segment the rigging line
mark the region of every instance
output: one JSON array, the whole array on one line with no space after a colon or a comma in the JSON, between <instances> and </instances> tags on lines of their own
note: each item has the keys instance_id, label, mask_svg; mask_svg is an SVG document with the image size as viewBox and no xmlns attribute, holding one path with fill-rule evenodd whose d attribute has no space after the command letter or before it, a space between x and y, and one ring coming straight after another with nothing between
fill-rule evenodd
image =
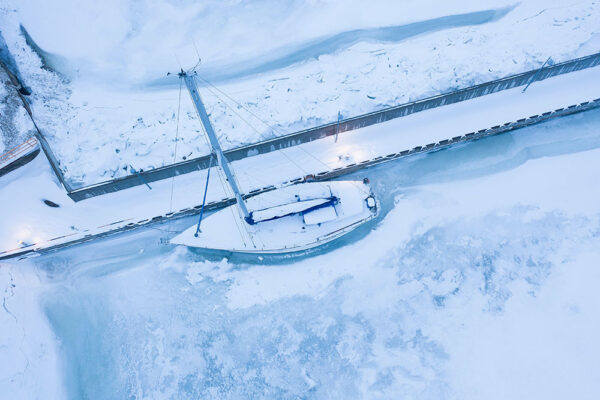
<instances>
[{"instance_id":1,"label":"rigging line","mask_svg":"<svg viewBox=\"0 0 600 400\"><path fill-rule=\"evenodd\" d=\"M233 107L229 107L225 101L221 98L213 91L209 88L207 90L217 98L217 100L221 102L224 106L228 108L234 113L245 123L253 130L257 133L257 134L262 136L261 132L257 130L254 126L240 115Z\"/></svg>"},{"instance_id":2,"label":"rigging line","mask_svg":"<svg viewBox=\"0 0 600 400\"><path fill-rule=\"evenodd\" d=\"M178 139L179 127L180 112L181 100L182 82L180 78L178 102L177 114L176 121L176 134L175 143L174 156L173 163L176 163ZM173 211L172 210L172 205L173 199L174 185L175 175L173 175L171 183L171 188L169 208L169 212Z\"/></svg>"},{"instance_id":3,"label":"rigging line","mask_svg":"<svg viewBox=\"0 0 600 400\"><path fill-rule=\"evenodd\" d=\"M226 102L219 96L213 91L209 88L206 89L217 98L217 100L221 102L224 106L228 108L235 114L245 123L260 136L262 136L261 132L260 132L249 122L244 118L232 107L228 106ZM283 155L295 165L299 168L304 172L306 173L307 172L302 169L302 167L289 158L289 157L282 152ZM247 173L246 176L250 176Z\"/></svg>"},{"instance_id":4,"label":"rigging line","mask_svg":"<svg viewBox=\"0 0 600 400\"><path fill-rule=\"evenodd\" d=\"M253 186L258 189L272 185L272 181L260 179L256 179L256 178L242 171L241 172L245 179L253 184L253 182L258 182L258 185ZM289 200L288 196L280 194L276 191L269 191L269 196L275 198L279 201L285 202Z\"/></svg>"},{"instance_id":5,"label":"rigging line","mask_svg":"<svg viewBox=\"0 0 600 400\"><path fill-rule=\"evenodd\" d=\"M281 131L285 134L288 133L284 130L280 131L273 126L269 124L233 98L206 79L198 75L195 75L201 80L236 104L269 128L275 133L281 135ZM238 113L233 108L228 106L227 103L209 88L207 88L210 92L226 106L228 107L256 132L260 135L260 132L255 128ZM328 169L333 168L321 159L320 159L300 145L298 148L319 163ZM282 149L277 149L280 153L298 168L306 175L309 173L285 153Z\"/></svg>"},{"instance_id":6,"label":"rigging line","mask_svg":"<svg viewBox=\"0 0 600 400\"><path fill-rule=\"evenodd\" d=\"M224 176L224 172L220 166L217 168L219 180L223 188L224 193L225 195L230 197L234 197L234 193L229 185L224 182L228 180L226 176ZM212 151L212 147L208 139L208 135L206 134L206 130L203 124L200 124L204 133L205 140L206 140L210 150ZM234 179L236 179L235 176L234 174Z\"/></svg>"},{"instance_id":7,"label":"rigging line","mask_svg":"<svg viewBox=\"0 0 600 400\"><path fill-rule=\"evenodd\" d=\"M236 227L245 246L247 246L246 240L241 229L239 225L240 221L243 225L245 223L240 219L239 212L237 218L235 212L232 207L230 207L232 214ZM217 168L219 179L223 189L224 194L230 197L232 196L227 189L230 186L225 184L224 180L227 177L223 177L224 171L222 171L222 168ZM200 124L205 135L205 139L209 145L209 149L212 149L210 143L206 134L206 127L203 126L203 124ZM256 248L254 241L250 233L244 225L248 237L252 243L252 245ZM180 88L181 86L181 80L180 82ZM215 95L217 98L219 97Z\"/></svg>"},{"instance_id":8,"label":"rigging line","mask_svg":"<svg viewBox=\"0 0 600 400\"><path fill-rule=\"evenodd\" d=\"M267 186L271 184L271 183L263 179L257 178L249 174L243 170L240 170L237 175L243 178L246 183L249 190L250 191L257 189L260 189Z\"/></svg>"},{"instance_id":9,"label":"rigging line","mask_svg":"<svg viewBox=\"0 0 600 400\"><path fill-rule=\"evenodd\" d=\"M205 208L206 198L207 193L208 189L210 175L211 165L212 167L213 154L211 153L207 171L207 175L202 205L196 231L194 235L197 238L200 231L200 227L203 217Z\"/></svg>"},{"instance_id":10,"label":"rigging line","mask_svg":"<svg viewBox=\"0 0 600 400\"><path fill-rule=\"evenodd\" d=\"M233 219L241 239L245 246L247 247L247 243L245 237L239 224L241 222L239 214L233 209L238 207L232 207L228 207L232 214ZM219 174L219 180L222 186L225 196L233 197L228 190L228 185L225 184L223 175L223 171L219 167L217 170ZM249 232L246 230L248 236L254 245L252 238Z\"/></svg>"},{"instance_id":11,"label":"rigging line","mask_svg":"<svg viewBox=\"0 0 600 400\"><path fill-rule=\"evenodd\" d=\"M307 155L311 157L319 163L326 167L327 168L332 168L328 164L317 157L310 152L303 148L302 145L298 145L300 146L295 146L297 147L302 151L306 153Z\"/></svg>"},{"instance_id":12,"label":"rigging line","mask_svg":"<svg viewBox=\"0 0 600 400\"><path fill-rule=\"evenodd\" d=\"M230 207L237 228L243 241L245 246L247 246L247 244L243 234L242 230L246 232L247 237L250 241L253 247L256 248L256 244L255 243L254 238L247 225L243 215L241 214L241 210L238 205L238 207ZM226 187L231 190L230 186L225 184L224 180L228 180L224 175L224 171L221 171L222 175L222 179L221 182L224 187L224 191ZM232 192L228 192L230 197L234 197ZM235 175L233 179L236 179ZM236 208L237 212L234 210Z\"/></svg>"},{"instance_id":13,"label":"rigging line","mask_svg":"<svg viewBox=\"0 0 600 400\"><path fill-rule=\"evenodd\" d=\"M224 195L227 197L234 197L230 187L225 182L227 178L224 176L224 172L220 166L217 169L219 181L222 187ZM234 209L239 207L228 207L232 214L233 219L241 239L245 246L247 246L247 243L241 227L239 225L240 220L238 213L237 215ZM247 233L251 240L252 238L248 231Z\"/></svg>"},{"instance_id":14,"label":"rigging line","mask_svg":"<svg viewBox=\"0 0 600 400\"><path fill-rule=\"evenodd\" d=\"M244 122L259 135L263 135L256 128L239 114L236 110L231 107L229 107L225 101L213 91L209 88L206 89L217 98L221 103L227 107L234 113ZM301 165L297 163L285 153L282 149L278 149L282 155L304 173L305 176L309 173ZM246 176L250 176L247 173Z\"/></svg>"},{"instance_id":15,"label":"rigging line","mask_svg":"<svg viewBox=\"0 0 600 400\"><path fill-rule=\"evenodd\" d=\"M235 207L231 207L234 219L239 232L245 245L247 245L242 232L241 231L239 225L241 222L242 227L246 232L248 237L254 246L256 247L253 239L251 234L246 225L246 223L241 213L241 209L239 205ZM224 191L225 195L229 197L235 198L235 194L229 184L226 184L227 178L224 172L221 167L218 169L220 181ZM236 217L235 213L232 208L236 208L238 211L238 217ZM237 176L234 174L232 178L237 180ZM238 183L239 186L239 180Z\"/></svg>"},{"instance_id":16,"label":"rigging line","mask_svg":"<svg viewBox=\"0 0 600 400\"><path fill-rule=\"evenodd\" d=\"M243 109L273 131L275 133L279 135L286 134L290 134L283 129L279 130L265 121L255 114L249 109L234 99L226 93L204 78L200 76L197 77L203 81ZM326 167L330 169L330 166L306 150L299 146L302 151L303 151L320 163ZM279 149L286 158L291 161L305 173L307 172L301 167L284 154L282 149ZM236 112L236 115L240 116L241 119L248 124L250 124L245 120ZM218 98L220 97L215 94L209 89L207 89L212 93ZM258 131L251 126L256 132L260 134ZM231 106L230 108L235 112ZM225 105L227 104L223 102Z\"/></svg>"},{"instance_id":17,"label":"rigging line","mask_svg":"<svg viewBox=\"0 0 600 400\"><path fill-rule=\"evenodd\" d=\"M227 107L241 119L245 123L259 135L262 136L261 132L260 132L249 122L240 115L233 107L229 107L225 101L213 91L209 88L206 89L217 98L221 103ZM309 173L305 170L302 166L297 163L284 152L283 149L278 149L284 157L302 171L305 175ZM231 100L247 111L250 112L250 111L232 99L223 92L218 90L225 95ZM274 128L263 121L259 118L255 116L257 118L275 132L278 133ZM211 86L215 86L211 84Z\"/></svg>"},{"instance_id":18,"label":"rigging line","mask_svg":"<svg viewBox=\"0 0 600 400\"><path fill-rule=\"evenodd\" d=\"M226 177L223 176L224 172L220 166L218 166L217 170L219 181L222 187L224 195L227 197L234 197L229 185L225 184ZM239 234L245 246L247 246L246 240L242 231L239 225L240 220L236 216L235 211L230 207L235 224ZM202 123L200 125L202 130L204 134L204 138L210 150L212 151L212 148L210 142L206 133L206 129ZM252 242L252 244L256 247L249 232L247 231L248 236ZM212 159L212 152L211 157ZM180 85L181 88L181 82Z\"/></svg>"},{"instance_id":19,"label":"rigging line","mask_svg":"<svg viewBox=\"0 0 600 400\"><path fill-rule=\"evenodd\" d=\"M201 64L201 58L198 51L194 38L192 36L192 42L194 46L195 51L198 58L198 60L196 64L192 69L192 71L195 71L197 67Z\"/></svg>"},{"instance_id":20,"label":"rigging line","mask_svg":"<svg viewBox=\"0 0 600 400\"><path fill-rule=\"evenodd\" d=\"M237 101L206 79L200 76L197 77L233 102L253 116L262 123L269 128L275 133L281 136L283 134L290 134L282 129L278 129L268 123L254 113L249 109ZM326 167L331 168L328 164L318 158L306 150L301 147L303 146L298 146L299 148L311 157ZM297 166L306 173L301 167L295 163L293 163ZM243 119L241 116L239 117L247 123L249 123ZM220 97L215 94L218 99ZM211 93L215 93L211 91ZM233 110L234 109L230 107Z\"/></svg>"},{"instance_id":21,"label":"rigging line","mask_svg":"<svg viewBox=\"0 0 600 400\"><path fill-rule=\"evenodd\" d=\"M262 123L266 126L270 128L272 130L277 133L280 133L276 128L265 121L255 114L250 110L246 107L234 99L225 92L220 89L209 81L204 78L200 76L197 77L213 88L222 94L230 100L253 116ZM287 134L287 132L283 131L283 134Z\"/></svg>"},{"instance_id":22,"label":"rigging line","mask_svg":"<svg viewBox=\"0 0 600 400\"><path fill-rule=\"evenodd\" d=\"M230 100L246 111L274 132L280 135L283 134L290 134L285 130L281 129L279 130L265 121L255 114L249 109L234 99L225 92L220 89L213 84L211 82L200 76L197 77L228 98ZM327 167L330 168L326 163L316 157L306 150L299 146L301 150L305 152L322 164ZM216 94L214 95L218 98Z\"/></svg>"},{"instance_id":23,"label":"rigging line","mask_svg":"<svg viewBox=\"0 0 600 400\"><path fill-rule=\"evenodd\" d=\"M182 71L183 71L182 65L177 55L177 53L178 52L174 51L174 55L179 66Z\"/></svg>"},{"instance_id":24,"label":"rigging line","mask_svg":"<svg viewBox=\"0 0 600 400\"><path fill-rule=\"evenodd\" d=\"M158 231L169 234L177 234L182 232L179 230L173 230L163 229L151 226L149 226L146 228Z\"/></svg>"},{"instance_id":25,"label":"rigging line","mask_svg":"<svg viewBox=\"0 0 600 400\"><path fill-rule=\"evenodd\" d=\"M308 172L302 166L297 163L282 150L284 149L278 149L279 152L287 159L298 168L306 175L308 175Z\"/></svg>"},{"instance_id":26,"label":"rigging line","mask_svg":"<svg viewBox=\"0 0 600 400\"><path fill-rule=\"evenodd\" d=\"M231 107L228 106L226 102L222 99L215 93L212 90L208 89L207 90L217 98L217 101L221 102L224 106L230 109L244 122L259 135L261 135L262 136L260 132L251 124L247 121L238 113ZM205 139L208 141L205 128L201 123L203 131L205 134ZM210 148L210 144L209 142L209 146Z\"/></svg>"}]
</instances>

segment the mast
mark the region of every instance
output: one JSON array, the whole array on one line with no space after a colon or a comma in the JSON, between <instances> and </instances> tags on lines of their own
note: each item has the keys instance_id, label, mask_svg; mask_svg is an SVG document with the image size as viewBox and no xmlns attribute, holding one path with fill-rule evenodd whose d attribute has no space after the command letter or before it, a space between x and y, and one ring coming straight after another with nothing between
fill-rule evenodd
<instances>
[{"instance_id":1,"label":"mast","mask_svg":"<svg viewBox=\"0 0 600 400\"><path fill-rule=\"evenodd\" d=\"M225 173L228 183L235 195L239 207L244 215L245 221L250 221L251 217L244 201L240 190L233 174L230 168L229 163L222 150L212 126L205 108L198 91L196 81L194 76L181 71L179 76L183 78L190 95L207 134L211 148L212 153L216 154L217 160L219 165Z\"/></svg>"}]
</instances>

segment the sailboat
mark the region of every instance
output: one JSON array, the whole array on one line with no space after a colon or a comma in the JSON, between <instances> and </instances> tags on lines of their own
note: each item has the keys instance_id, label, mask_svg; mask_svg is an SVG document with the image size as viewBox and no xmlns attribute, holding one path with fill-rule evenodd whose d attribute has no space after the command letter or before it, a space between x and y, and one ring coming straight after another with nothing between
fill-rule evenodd
<instances>
[{"instance_id":1,"label":"sailboat","mask_svg":"<svg viewBox=\"0 0 600 400\"><path fill-rule=\"evenodd\" d=\"M181 71L179 75L184 81L205 131L210 146L211 156L215 158L227 184L235 195L236 203L214 213L203 220L204 205L208 188L209 166L203 204L199 222L173 238L170 242L191 247L237 253L268 254L280 254L298 252L317 247L341 237L376 217L378 213L378 204L373 194L368 180L356 181L303 182L281 187L253 196L244 196L228 161L223 152L208 116L198 90L194 72Z\"/></svg>"}]
</instances>

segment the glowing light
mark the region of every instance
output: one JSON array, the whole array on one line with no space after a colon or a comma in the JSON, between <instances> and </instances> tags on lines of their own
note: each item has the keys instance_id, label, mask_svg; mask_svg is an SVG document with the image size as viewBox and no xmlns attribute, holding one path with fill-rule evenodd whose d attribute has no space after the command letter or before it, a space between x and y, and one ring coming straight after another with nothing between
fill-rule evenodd
<instances>
[{"instance_id":1,"label":"glowing light","mask_svg":"<svg viewBox=\"0 0 600 400\"><path fill-rule=\"evenodd\" d=\"M354 145L342 145L336 148L336 154L337 154L335 162L343 164L351 163L357 163L369 159L367 153L361 148Z\"/></svg>"},{"instance_id":2,"label":"glowing light","mask_svg":"<svg viewBox=\"0 0 600 400\"><path fill-rule=\"evenodd\" d=\"M31 230L25 227L22 227L18 229L15 235L18 241L25 241L30 238L31 234Z\"/></svg>"},{"instance_id":3,"label":"glowing light","mask_svg":"<svg viewBox=\"0 0 600 400\"><path fill-rule=\"evenodd\" d=\"M15 232L15 236L16 242L20 247L26 246L31 244L34 243L32 237L32 232L30 228L25 226L23 226L18 228Z\"/></svg>"}]
</instances>

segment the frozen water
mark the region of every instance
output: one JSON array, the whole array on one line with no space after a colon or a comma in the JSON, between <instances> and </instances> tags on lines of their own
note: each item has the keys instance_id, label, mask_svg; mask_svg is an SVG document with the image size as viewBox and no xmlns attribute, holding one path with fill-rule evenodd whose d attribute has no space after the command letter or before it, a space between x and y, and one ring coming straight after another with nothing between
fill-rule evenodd
<instances>
[{"instance_id":1,"label":"frozen water","mask_svg":"<svg viewBox=\"0 0 600 400\"><path fill-rule=\"evenodd\" d=\"M565 398L593 399L600 398L599 347L600 215L599 204L600 112L595 111L362 171L351 178L370 177L383 208L380 219L325 248L297 257L238 257L210 254L161 244L192 223L190 218L0 267L0 393L7 398L137 398L160 399L211 398L395 398L448 399ZM35 92L32 98L40 126L50 138L70 179L87 183L127 173L122 166L155 167L173 160L178 89L146 87L175 66L173 51L189 66L196 61L190 36L197 42L207 71L264 72L226 83L225 90L263 119L276 122L278 131L245 128L228 109L211 97L207 102L226 147L335 119L339 111L348 116L539 66L550 54L556 62L598 51L598 1L554 0L520 2L500 19L475 26L448 26L436 33L426 23L450 16L514 6L507 0L448 2L436 0L392 2L379 1L243 2L235 1L81 2L74 8L70 2L4 1L0 4L0 24L17 63ZM26 47L18 27L22 21L41 47L68 60L68 79L41 68L41 60ZM205 151L197 121L184 102L178 157L197 156ZM357 33L381 34L396 26L422 27L429 33L399 41L351 36ZM351 39L334 45L325 38Z\"/></svg>"},{"instance_id":2,"label":"frozen water","mask_svg":"<svg viewBox=\"0 0 600 400\"><path fill-rule=\"evenodd\" d=\"M247 60L238 60L234 63L205 68L199 66L198 73L204 78L214 81L220 81L247 77L288 67L298 63L316 59L325 55L334 55L360 42L383 43L397 43L412 37L441 30L465 26L478 25L492 22L505 16L512 8L505 8L496 10L488 10L456 15L450 15L437 18L403 25L351 30L338 33L293 46L288 46L278 49L274 49L269 53L257 54ZM173 78L170 82L176 82Z\"/></svg>"},{"instance_id":3,"label":"frozen water","mask_svg":"<svg viewBox=\"0 0 600 400\"><path fill-rule=\"evenodd\" d=\"M160 238L172 236L181 227L166 225L31 260L46 285L40 300L53 334L59 339L60 372L69 398L149 398L153 399L220 398L542 398L557 397L596 398L600 392L596 363L600 350L593 335L600 325L598 296L600 233L597 175L600 140L597 128L600 112L588 113L363 171L357 177L369 175L384 206L378 223L318 253L295 259L224 258L158 244Z\"/></svg>"},{"instance_id":4,"label":"frozen water","mask_svg":"<svg viewBox=\"0 0 600 400\"><path fill-rule=\"evenodd\" d=\"M368 2L339 0L307 2L263 0L250 4L234 1L183 1L133 2L110 0L99 6L91 0L72 8L69 1L43 2L5 0L7 6L0 5L0 22L8 44L26 80L31 83L37 121L47 135L67 177L76 187L130 174L129 165L144 170L206 154L206 146L187 93L183 93L178 130L178 83L162 80L166 73L179 71L175 53L185 69L197 63L195 44L203 60L199 71L208 78L222 79L218 87L253 113L249 114L211 87L202 89L213 124L225 149L337 120L338 112L348 117L539 67L550 55L556 63L598 51L599 3L592 1L541 0L517 3L506 0L448 2L438 0L393 2L380 0ZM42 64L19 33L19 23L23 23L41 48L62 57L66 79L40 68Z\"/></svg>"}]
</instances>

